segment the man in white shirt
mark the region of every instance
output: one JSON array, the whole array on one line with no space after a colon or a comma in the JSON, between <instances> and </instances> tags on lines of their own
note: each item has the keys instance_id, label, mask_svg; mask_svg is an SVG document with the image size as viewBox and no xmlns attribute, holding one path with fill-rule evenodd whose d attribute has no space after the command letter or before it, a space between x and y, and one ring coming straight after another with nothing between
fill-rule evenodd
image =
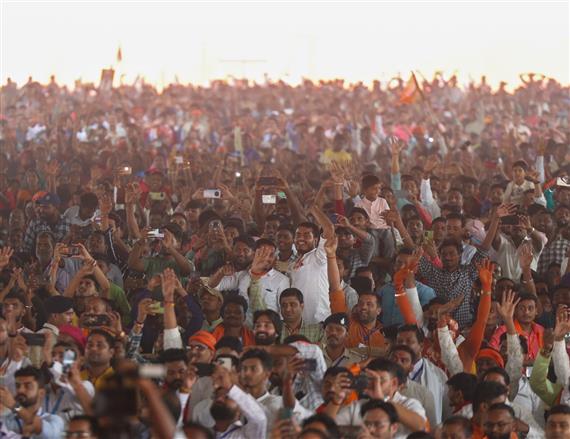
<instances>
[{"instance_id":1,"label":"man in white shirt","mask_svg":"<svg viewBox=\"0 0 570 439\"><path fill-rule=\"evenodd\" d=\"M161 353L160 360L165 365L166 373L164 383L166 388L170 391L175 393L179 400L181 408L185 408L188 401L189 395L188 391L184 389L185 385L186 377L188 373L187 356L183 349L166 349ZM180 427L182 424L183 412L182 411L177 422Z\"/></svg>"},{"instance_id":2,"label":"man in white shirt","mask_svg":"<svg viewBox=\"0 0 570 439\"><path fill-rule=\"evenodd\" d=\"M215 395L215 399L210 409L210 413L214 421L214 430L217 438L232 439L251 439L262 438L266 436L267 426L267 418L263 408L252 395L246 393L238 387L238 378L237 374L219 365L218 364L212 378L214 383ZM246 418L247 422L243 424L240 420L240 414Z\"/></svg>"},{"instance_id":3,"label":"man in white shirt","mask_svg":"<svg viewBox=\"0 0 570 439\"><path fill-rule=\"evenodd\" d=\"M258 273L253 273L256 277L260 276L261 289L260 294L264 301L267 308L279 312L279 297L281 292L289 287L290 281L285 275L274 269L276 247L274 243L267 239L260 239L254 244L252 240L241 237L237 237L234 246L234 251L242 249L245 253L247 250L242 248L247 245L253 245L252 249L257 250L264 247L271 248L273 256L272 259L268 260L264 270ZM226 265L216 272L210 279L209 283L210 287L215 288L220 291L231 290L238 290L241 295L249 301L249 297L248 290L252 281L250 271L251 263L253 260L253 252L245 257L238 252L235 257L239 257L242 265L247 262L247 267L239 271L235 272L230 265ZM254 310L252 306L248 306L247 323L251 323L251 318Z\"/></svg>"},{"instance_id":4,"label":"man in white shirt","mask_svg":"<svg viewBox=\"0 0 570 439\"><path fill-rule=\"evenodd\" d=\"M79 202L79 205L73 206L66 210L63 215L69 222L72 226L85 227L90 226L96 216L98 205L98 199L96 194L88 192L81 195Z\"/></svg>"},{"instance_id":5,"label":"man in white shirt","mask_svg":"<svg viewBox=\"0 0 570 439\"><path fill-rule=\"evenodd\" d=\"M335 232L334 226L328 218L320 209L314 207L310 210L323 229L323 235L319 240L319 229L317 225L312 223L302 223L298 225L295 235L295 246L299 255L291 268L291 286L300 290L303 294L304 298L303 321L308 324L319 323L331 314L329 296L329 283L327 271L327 258L325 248L326 239L334 238Z\"/></svg>"}]
</instances>

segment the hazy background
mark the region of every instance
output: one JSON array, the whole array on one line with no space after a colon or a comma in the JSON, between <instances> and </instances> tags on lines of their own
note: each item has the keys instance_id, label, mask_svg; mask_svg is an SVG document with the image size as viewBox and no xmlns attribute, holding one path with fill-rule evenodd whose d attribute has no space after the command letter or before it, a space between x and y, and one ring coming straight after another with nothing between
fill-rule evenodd
<instances>
[{"instance_id":1,"label":"hazy background","mask_svg":"<svg viewBox=\"0 0 570 439\"><path fill-rule=\"evenodd\" d=\"M132 82L139 73L158 86L176 80L206 84L210 79L234 76L262 80L264 74L296 83L301 77L318 78L342 77L350 81L386 80L400 72L407 78L411 69L418 70L430 78L435 70L443 70L447 78L455 71L463 84L486 73L493 86L505 79L511 87L517 84L519 72L539 71L564 83L569 83L569 2L445 2L305 3L256 3L76 2L17 2L0 0L1 26L0 76L3 83L9 76L21 85L30 76L45 83L53 73L60 83L73 84L75 79L98 82L101 68L115 65L117 48L122 47L123 61L117 69L126 82Z\"/></svg>"}]
</instances>

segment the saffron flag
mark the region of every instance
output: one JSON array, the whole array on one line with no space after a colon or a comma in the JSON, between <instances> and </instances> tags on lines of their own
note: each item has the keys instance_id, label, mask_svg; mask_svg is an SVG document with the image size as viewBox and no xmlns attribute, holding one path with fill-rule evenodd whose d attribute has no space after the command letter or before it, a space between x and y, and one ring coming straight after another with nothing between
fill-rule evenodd
<instances>
[{"instance_id":1,"label":"saffron flag","mask_svg":"<svg viewBox=\"0 0 570 439\"><path fill-rule=\"evenodd\" d=\"M420 99L422 93L416 78L413 72L412 72L411 76L401 93L399 101L403 104L412 104L416 102Z\"/></svg>"},{"instance_id":2,"label":"saffron flag","mask_svg":"<svg viewBox=\"0 0 570 439\"><path fill-rule=\"evenodd\" d=\"M117 61L119 64L122 60L122 50L120 46L119 47L117 53Z\"/></svg>"}]
</instances>

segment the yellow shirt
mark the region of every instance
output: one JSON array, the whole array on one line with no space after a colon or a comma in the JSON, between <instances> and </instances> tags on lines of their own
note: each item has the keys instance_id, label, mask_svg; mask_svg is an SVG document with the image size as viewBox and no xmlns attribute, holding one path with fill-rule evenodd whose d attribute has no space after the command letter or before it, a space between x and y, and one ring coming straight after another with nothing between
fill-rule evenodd
<instances>
[{"instance_id":1,"label":"yellow shirt","mask_svg":"<svg viewBox=\"0 0 570 439\"><path fill-rule=\"evenodd\" d=\"M101 388L106 378L114 373L113 367L108 367L99 377L95 377L91 376L89 371L86 369L81 370L81 379L86 380L92 383L96 390L97 391L101 390Z\"/></svg>"}]
</instances>

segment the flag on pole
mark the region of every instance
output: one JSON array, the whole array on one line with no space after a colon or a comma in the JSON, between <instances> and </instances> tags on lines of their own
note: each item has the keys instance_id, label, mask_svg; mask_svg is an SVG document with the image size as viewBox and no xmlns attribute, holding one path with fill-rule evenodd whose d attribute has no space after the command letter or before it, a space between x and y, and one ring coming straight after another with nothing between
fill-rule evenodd
<instances>
[{"instance_id":1,"label":"flag on pole","mask_svg":"<svg viewBox=\"0 0 570 439\"><path fill-rule=\"evenodd\" d=\"M410 78L406 84L400 95L399 101L403 104L412 104L416 102L421 98L423 99L423 94L421 89L418 83L414 73L412 72Z\"/></svg>"},{"instance_id":2,"label":"flag on pole","mask_svg":"<svg viewBox=\"0 0 570 439\"><path fill-rule=\"evenodd\" d=\"M119 47L117 53L116 59L117 57L117 61L119 64L122 60L122 50L120 46Z\"/></svg>"}]
</instances>

